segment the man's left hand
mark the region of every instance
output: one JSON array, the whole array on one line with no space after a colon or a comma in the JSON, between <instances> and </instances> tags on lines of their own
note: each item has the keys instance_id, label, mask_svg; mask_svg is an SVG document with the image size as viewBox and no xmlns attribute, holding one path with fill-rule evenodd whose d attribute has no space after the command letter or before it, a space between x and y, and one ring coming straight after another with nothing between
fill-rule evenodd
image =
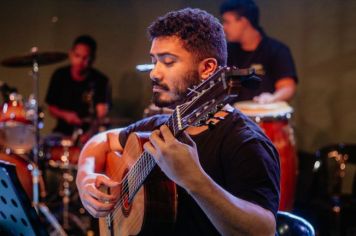
<instances>
[{"instance_id":1,"label":"man's left hand","mask_svg":"<svg viewBox=\"0 0 356 236\"><path fill-rule=\"evenodd\" d=\"M199 161L199 159L195 142L185 132L182 134L187 141L188 145L177 140L167 126L164 125L158 130L153 131L149 138L149 142L145 142L144 149L154 157L156 162L164 173L174 182L187 190L194 186L202 175L203 171Z\"/></svg>"}]
</instances>

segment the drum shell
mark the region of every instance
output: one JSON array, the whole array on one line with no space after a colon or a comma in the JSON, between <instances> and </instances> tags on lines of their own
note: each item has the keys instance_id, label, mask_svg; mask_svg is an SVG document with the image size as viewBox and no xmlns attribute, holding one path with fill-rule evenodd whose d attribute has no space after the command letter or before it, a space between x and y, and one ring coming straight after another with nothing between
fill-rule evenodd
<instances>
[{"instance_id":1,"label":"drum shell","mask_svg":"<svg viewBox=\"0 0 356 236\"><path fill-rule=\"evenodd\" d=\"M20 154L28 154L35 144L35 130L34 126L30 124L25 124L20 122L10 121L5 122L0 122L0 145L4 148L9 148L13 153Z\"/></svg>"},{"instance_id":2,"label":"drum shell","mask_svg":"<svg viewBox=\"0 0 356 236\"><path fill-rule=\"evenodd\" d=\"M3 103L0 116L0 145L4 148L8 148L14 153L18 154L22 154L29 153L35 144L35 128L31 120L27 116L27 111L23 105L21 95L12 94L12 100Z\"/></svg>"},{"instance_id":3,"label":"drum shell","mask_svg":"<svg viewBox=\"0 0 356 236\"><path fill-rule=\"evenodd\" d=\"M33 164L26 159L18 155L12 154L9 155L4 153L0 153L0 160L8 162L14 164L16 167L16 172L20 182L26 193L30 199L33 199L33 186L31 170L33 169Z\"/></svg>"},{"instance_id":4,"label":"drum shell","mask_svg":"<svg viewBox=\"0 0 356 236\"><path fill-rule=\"evenodd\" d=\"M77 165L81 149L79 148L81 147L74 146L66 147L58 145L59 146L55 146L47 147L46 150L46 155L47 159L58 163L64 162L66 161L65 158L68 158L69 164L72 165Z\"/></svg>"},{"instance_id":5,"label":"drum shell","mask_svg":"<svg viewBox=\"0 0 356 236\"><path fill-rule=\"evenodd\" d=\"M294 200L295 196L297 179L298 173L298 161L296 151L294 135L294 131L289 122L289 120L286 115L284 118L280 117L277 119L273 119L269 117L266 119L261 119L257 122L266 135L267 135L275 146L278 151L280 158L281 173L280 184L281 189L280 198L279 210L287 211L293 209Z\"/></svg>"},{"instance_id":6,"label":"drum shell","mask_svg":"<svg viewBox=\"0 0 356 236\"><path fill-rule=\"evenodd\" d=\"M81 149L81 147L73 143L72 139L57 133L53 133L44 138L43 143L43 149L46 161L48 162L50 167L71 168L76 168L78 161Z\"/></svg>"}]
</instances>

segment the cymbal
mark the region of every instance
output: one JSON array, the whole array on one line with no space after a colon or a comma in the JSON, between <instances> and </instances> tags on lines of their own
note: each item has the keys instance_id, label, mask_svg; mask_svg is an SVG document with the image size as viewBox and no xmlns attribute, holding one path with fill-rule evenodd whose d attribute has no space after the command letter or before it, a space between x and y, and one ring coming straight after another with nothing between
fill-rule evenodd
<instances>
[{"instance_id":1,"label":"cymbal","mask_svg":"<svg viewBox=\"0 0 356 236\"><path fill-rule=\"evenodd\" d=\"M68 57L67 53L57 52L34 52L36 53L32 53L25 55L13 57L2 60L1 63L3 66L10 67L32 67L33 65L34 59L40 65L48 65L56 63L64 60Z\"/></svg>"}]
</instances>

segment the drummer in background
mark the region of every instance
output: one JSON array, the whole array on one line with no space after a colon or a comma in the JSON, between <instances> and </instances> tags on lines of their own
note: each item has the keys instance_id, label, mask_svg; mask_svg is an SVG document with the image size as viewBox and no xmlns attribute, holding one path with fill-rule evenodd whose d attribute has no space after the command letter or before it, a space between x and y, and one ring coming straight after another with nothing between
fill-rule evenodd
<instances>
[{"instance_id":1,"label":"drummer in background","mask_svg":"<svg viewBox=\"0 0 356 236\"><path fill-rule=\"evenodd\" d=\"M296 71L292 56L288 47L282 43L266 35L259 23L259 10L256 4L251 0L227 0L220 7L224 29L228 43L228 65L240 68L254 68L258 76L262 78L262 82L259 89L253 90L242 89L239 96L238 101L251 100L262 104L288 100L292 99L296 91L297 77Z\"/></svg>"},{"instance_id":2,"label":"drummer in background","mask_svg":"<svg viewBox=\"0 0 356 236\"><path fill-rule=\"evenodd\" d=\"M52 76L47 93L46 100L51 115L58 120L53 132L68 136L72 136L74 131L81 127L84 133L81 137L82 144L93 135L93 127L94 121L101 120L108 114L109 106L111 103L111 93L109 83L109 79L103 74L92 67L96 55L97 43L91 36L83 35L76 38L69 53L69 57L70 65L57 69Z\"/></svg>"}]
</instances>

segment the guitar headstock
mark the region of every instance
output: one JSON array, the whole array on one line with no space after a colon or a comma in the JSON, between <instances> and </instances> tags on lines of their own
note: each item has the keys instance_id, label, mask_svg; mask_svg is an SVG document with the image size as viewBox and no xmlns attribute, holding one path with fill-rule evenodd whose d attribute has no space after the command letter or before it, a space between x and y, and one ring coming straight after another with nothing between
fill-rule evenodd
<instances>
[{"instance_id":1,"label":"guitar headstock","mask_svg":"<svg viewBox=\"0 0 356 236\"><path fill-rule=\"evenodd\" d=\"M241 88L245 87L250 89L254 89L258 87L261 80L255 73L253 69L239 69L235 67L220 67L214 74L197 86L190 89L183 104L177 106L173 114L173 118L176 124L175 133L182 131L189 126L200 126L206 124L206 121L213 117L225 104L237 97Z\"/></svg>"}]
</instances>

